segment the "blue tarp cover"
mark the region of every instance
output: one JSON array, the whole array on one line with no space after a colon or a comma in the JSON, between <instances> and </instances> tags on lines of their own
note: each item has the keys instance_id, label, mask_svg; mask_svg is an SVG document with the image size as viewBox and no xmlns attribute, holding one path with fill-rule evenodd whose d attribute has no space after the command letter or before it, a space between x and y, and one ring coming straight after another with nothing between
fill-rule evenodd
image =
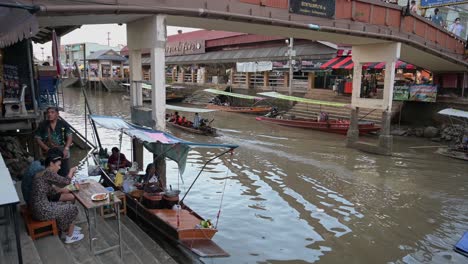
<instances>
[{"instance_id":1,"label":"blue tarp cover","mask_svg":"<svg viewBox=\"0 0 468 264\"><path fill-rule=\"evenodd\" d=\"M238 147L238 145L220 144L197 143L186 141L164 132L143 127L132 124L118 117L90 115L90 118L97 124L108 129L120 131L143 142L146 149L156 155L159 155L165 152L165 156L173 160L178 163L181 173L184 172L187 155L190 148L198 147L211 148L222 148L233 149Z\"/></svg>"}]
</instances>

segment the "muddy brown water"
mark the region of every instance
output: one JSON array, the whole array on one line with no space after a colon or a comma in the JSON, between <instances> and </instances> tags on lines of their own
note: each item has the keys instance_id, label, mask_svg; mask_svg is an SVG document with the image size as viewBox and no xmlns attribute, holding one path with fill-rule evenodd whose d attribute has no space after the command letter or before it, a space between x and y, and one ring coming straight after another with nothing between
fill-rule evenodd
<instances>
[{"instance_id":1,"label":"muddy brown water","mask_svg":"<svg viewBox=\"0 0 468 264\"><path fill-rule=\"evenodd\" d=\"M468 263L468 259L454 252L453 246L468 228L468 163L437 155L434 149L411 149L410 146L435 145L425 140L414 138L394 138L394 155L390 157L369 154L345 147L343 136L300 129L282 127L260 123L253 116L231 113L217 112L203 117L215 118L214 124L222 136L214 138L189 134L176 130L170 130L175 136L191 141L238 144L238 148L232 156L227 155L210 163L186 199L186 203L202 215L215 223L226 181L226 185L218 226L219 231L214 238L215 242L232 255L227 258L203 259L207 263ZM218 151L211 149L193 149L190 153L184 174L180 178L175 162L168 162L168 184L185 192L205 161ZM95 114L118 116L129 120L129 102L122 99L122 95L89 90L90 105ZM78 89L68 87L65 91L65 111L62 116L84 134L84 100ZM119 143L119 132L99 128L103 145L109 149ZM130 140L124 135L122 146L123 153L131 157ZM86 162L80 162L80 175L86 175ZM145 151L145 165L152 160L150 153ZM376 137L368 137L363 140L374 141ZM88 124L88 137L91 129Z\"/></svg>"}]
</instances>

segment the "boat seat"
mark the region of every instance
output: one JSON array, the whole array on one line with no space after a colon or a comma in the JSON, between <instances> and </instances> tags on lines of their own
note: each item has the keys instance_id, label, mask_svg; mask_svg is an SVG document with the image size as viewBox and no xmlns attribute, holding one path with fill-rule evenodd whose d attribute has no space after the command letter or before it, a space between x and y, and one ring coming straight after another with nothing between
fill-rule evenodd
<instances>
[{"instance_id":1,"label":"boat seat","mask_svg":"<svg viewBox=\"0 0 468 264\"><path fill-rule=\"evenodd\" d=\"M24 98L25 98L25 93L27 86L28 85L23 85L22 89L18 97L8 98L4 98L3 100L3 104L5 108L5 117L9 117L27 115L27 111Z\"/></svg>"}]
</instances>

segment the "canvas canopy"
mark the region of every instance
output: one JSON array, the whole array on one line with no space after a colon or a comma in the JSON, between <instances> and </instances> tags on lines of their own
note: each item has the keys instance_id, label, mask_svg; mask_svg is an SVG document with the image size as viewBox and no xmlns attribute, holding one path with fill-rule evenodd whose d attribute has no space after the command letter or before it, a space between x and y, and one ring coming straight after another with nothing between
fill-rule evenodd
<instances>
[{"instance_id":1,"label":"canvas canopy","mask_svg":"<svg viewBox=\"0 0 468 264\"><path fill-rule=\"evenodd\" d=\"M169 158L177 163L181 172L184 173L187 156L190 148L200 147L209 148L234 149L238 147L237 145L223 144L216 144L198 143L186 141L164 132L143 127L132 124L118 117L91 115L89 116L94 122L102 127L113 130L117 130L122 132L133 138L135 138L142 142L146 149L156 155L160 155L164 153L165 157Z\"/></svg>"},{"instance_id":2,"label":"canvas canopy","mask_svg":"<svg viewBox=\"0 0 468 264\"><path fill-rule=\"evenodd\" d=\"M447 109L442 110L438 112L440 114L454 117L458 117L467 118L468 120L468 112L466 111L451 108L447 108Z\"/></svg>"},{"instance_id":3,"label":"canvas canopy","mask_svg":"<svg viewBox=\"0 0 468 264\"><path fill-rule=\"evenodd\" d=\"M342 107L346 106L346 104L342 103L333 102L316 100L298 97L285 95L275 92L264 92L258 94L262 95L278 99L284 99L284 100L300 102L312 104L325 105L329 106Z\"/></svg>"},{"instance_id":4,"label":"canvas canopy","mask_svg":"<svg viewBox=\"0 0 468 264\"><path fill-rule=\"evenodd\" d=\"M253 96L241 94L227 92L214 89L204 89L205 92L207 92L215 94L223 95L240 98L245 99L262 100L266 99L266 98L255 96Z\"/></svg>"},{"instance_id":5,"label":"canvas canopy","mask_svg":"<svg viewBox=\"0 0 468 264\"><path fill-rule=\"evenodd\" d=\"M166 109L177 111L188 112L201 113L205 113L217 111L216 109L212 109L196 108L186 107L171 105L166 104Z\"/></svg>"}]
</instances>

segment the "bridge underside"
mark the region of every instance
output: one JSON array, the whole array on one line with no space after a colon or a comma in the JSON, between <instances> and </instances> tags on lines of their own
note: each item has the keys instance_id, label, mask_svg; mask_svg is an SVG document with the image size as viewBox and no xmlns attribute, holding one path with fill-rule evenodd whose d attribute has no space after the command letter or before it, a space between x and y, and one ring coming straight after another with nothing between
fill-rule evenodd
<instances>
[{"instance_id":1,"label":"bridge underside","mask_svg":"<svg viewBox=\"0 0 468 264\"><path fill-rule=\"evenodd\" d=\"M342 44L359 45L385 43L391 43L392 41L383 38L372 38L365 36L348 35L341 33L324 32L303 28L297 28L282 26L261 24L254 21L248 22L230 21L232 20L184 16L177 16L169 15L167 18L167 24L173 26L190 27L206 29L248 33L257 34L276 36L292 37L304 39L325 41ZM461 64L443 57L428 50L426 50L402 43L401 54L400 59L404 61L435 72L462 72L467 70L464 64ZM140 14L124 14L118 15L112 14L100 14L98 15L83 15L39 17L40 26L46 26L51 27L69 25L103 24L116 23L127 23L148 16Z\"/></svg>"}]
</instances>

